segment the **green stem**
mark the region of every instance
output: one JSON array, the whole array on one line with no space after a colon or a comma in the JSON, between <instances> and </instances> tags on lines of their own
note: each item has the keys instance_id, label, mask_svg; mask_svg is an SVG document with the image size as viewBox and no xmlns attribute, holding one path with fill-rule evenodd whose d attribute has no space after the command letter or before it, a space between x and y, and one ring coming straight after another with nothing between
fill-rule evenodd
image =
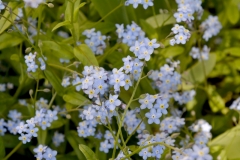
<instances>
[{"instance_id":1,"label":"green stem","mask_svg":"<svg viewBox=\"0 0 240 160\"><path fill-rule=\"evenodd\" d=\"M134 130L128 137L126 141L125 140L126 145L130 139L135 133L140 125L142 124L143 120L142 120Z\"/></svg>"},{"instance_id":2,"label":"green stem","mask_svg":"<svg viewBox=\"0 0 240 160\"><path fill-rule=\"evenodd\" d=\"M53 102L54 101L57 94L57 92L55 92L51 99L51 100L48 106L48 109L52 106Z\"/></svg>"},{"instance_id":3,"label":"green stem","mask_svg":"<svg viewBox=\"0 0 240 160\"><path fill-rule=\"evenodd\" d=\"M130 157L139 152L143 149L149 147L153 146L154 145L162 145L169 148L181 153L183 152L179 149L177 148L175 148L173 147L164 143L160 142L157 142L153 143L140 147L136 150L130 154L121 159L122 160L123 160Z\"/></svg>"},{"instance_id":4,"label":"green stem","mask_svg":"<svg viewBox=\"0 0 240 160\"><path fill-rule=\"evenodd\" d=\"M22 143L21 141L17 146L15 146L11 152L6 156L5 156L3 160L6 160L10 157L21 147Z\"/></svg>"},{"instance_id":5,"label":"green stem","mask_svg":"<svg viewBox=\"0 0 240 160\"><path fill-rule=\"evenodd\" d=\"M120 121L117 134L116 138L118 139L121 131L121 126L122 128L123 121L128 110L128 109L130 106L134 97L139 84L141 80L142 79L140 78L139 78L134 89L130 99L125 109L122 117ZM112 157L114 160L115 156L116 150L116 145L115 143ZM143 72L143 68L140 75L140 77L141 77Z\"/></svg>"},{"instance_id":6,"label":"green stem","mask_svg":"<svg viewBox=\"0 0 240 160\"><path fill-rule=\"evenodd\" d=\"M82 77L82 74L79 73L75 71L65 67L60 66L53 64L49 63L48 65L56 68L68 71L72 73L78 74L78 75Z\"/></svg>"},{"instance_id":7,"label":"green stem","mask_svg":"<svg viewBox=\"0 0 240 160\"><path fill-rule=\"evenodd\" d=\"M98 21L91 26L90 28L93 28L94 27L99 23L110 15L118 9L123 6L123 3L120 3L119 5L112 10Z\"/></svg>"}]
</instances>

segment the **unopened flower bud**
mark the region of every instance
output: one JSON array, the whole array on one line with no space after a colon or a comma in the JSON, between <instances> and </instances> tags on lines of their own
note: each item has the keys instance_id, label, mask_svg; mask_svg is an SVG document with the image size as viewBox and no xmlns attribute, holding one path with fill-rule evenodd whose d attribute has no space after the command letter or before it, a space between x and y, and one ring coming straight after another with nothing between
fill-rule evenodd
<instances>
[{"instance_id":1,"label":"unopened flower bud","mask_svg":"<svg viewBox=\"0 0 240 160\"><path fill-rule=\"evenodd\" d=\"M8 29L7 32L7 33L11 33L13 30L12 29Z\"/></svg>"},{"instance_id":2,"label":"unopened flower bud","mask_svg":"<svg viewBox=\"0 0 240 160\"><path fill-rule=\"evenodd\" d=\"M52 3L48 3L48 7L50 8L54 8L54 5Z\"/></svg>"},{"instance_id":3,"label":"unopened flower bud","mask_svg":"<svg viewBox=\"0 0 240 160\"><path fill-rule=\"evenodd\" d=\"M171 154L169 152L165 157L166 160L171 159Z\"/></svg>"},{"instance_id":4,"label":"unopened flower bud","mask_svg":"<svg viewBox=\"0 0 240 160\"><path fill-rule=\"evenodd\" d=\"M43 92L50 92L51 90L47 88L43 89Z\"/></svg>"},{"instance_id":5,"label":"unopened flower bud","mask_svg":"<svg viewBox=\"0 0 240 160\"><path fill-rule=\"evenodd\" d=\"M153 70L150 70L147 74L147 76L150 76L152 74Z\"/></svg>"},{"instance_id":6,"label":"unopened flower bud","mask_svg":"<svg viewBox=\"0 0 240 160\"><path fill-rule=\"evenodd\" d=\"M171 136L171 138L175 139L177 137L181 134L179 133L173 133Z\"/></svg>"},{"instance_id":7,"label":"unopened flower bud","mask_svg":"<svg viewBox=\"0 0 240 160\"><path fill-rule=\"evenodd\" d=\"M66 117L67 119L71 119L71 115L69 114L67 114Z\"/></svg>"},{"instance_id":8,"label":"unopened flower bud","mask_svg":"<svg viewBox=\"0 0 240 160\"><path fill-rule=\"evenodd\" d=\"M29 91L29 94L32 98L33 92L33 90L31 88Z\"/></svg>"},{"instance_id":9,"label":"unopened flower bud","mask_svg":"<svg viewBox=\"0 0 240 160\"><path fill-rule=\"evenodd\" d=\"M25 53L27 53L31 52L32 48L31 47L27 47L29 48L26 48Z\"/></svg>"},{"instance_id":10,"label":"unopened flower bud","mask_svg":"<svg viewBox=\"0 0 240 160\"><path fill-rule=\"evenodd\" d=\"M194 110L192 111L191 112L192 117L193 116L197 115L196 114Z\"/></svg>"},{"instance_id":11,"label":"unopened flower bud","mask_svg":"<svg viewBox=\"0 0 240 160\"><path fill-rule=\"evenodd\" d=\"M140 94L140 99L142 99L146 98L146 94L142 94L141 96Z\"/></svg>"},{"instance_id":12,"label":"unopened flower bud","mask_svg":"<svg viewBox=\"0 0 240 160\"><path fill-rule=\"evenodd\" d=\"M38 45L41 49L42 46L43 45L41 40L39 40Z\"/></svg>"}]
</instances>

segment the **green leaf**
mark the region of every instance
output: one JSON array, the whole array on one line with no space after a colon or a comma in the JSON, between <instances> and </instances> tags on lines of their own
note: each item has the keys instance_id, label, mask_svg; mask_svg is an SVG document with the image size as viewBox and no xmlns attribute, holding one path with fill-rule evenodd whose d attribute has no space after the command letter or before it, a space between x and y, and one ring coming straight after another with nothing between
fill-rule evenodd
<instances>
[{"instance_id":1,"label":"green leaf","mask_svg":"<svg viewBox=\"0 0 240 160\"><path fill-rule=\"evenodd\" d=\"M126 10L126 9L123 3L121 5L122 0L94 0L90 1L94 4L94 6L99 13L102 18L108 14L110 14L103 20L108 21L115 23L123 23L127 24L129 23L128 16ZM112 12L111 14L109 13Z\"/></svg>"},{"instance_id":2,"label":"green leaf","mask_svg":"<svg viewBox=\"0 0 240 160\"><path fill-rule=\"evenodd\" d=\"M78 59L84 66L98 66L98 62L94 54L90 48L85 44L82 44L74 48L74 54Z\"/></svg>"},{"instance_id":3,"label":"green leaf","mask_svg":"<svg viewBox=\"0 0 240 160\"><path fill-rule=\"evenodd\" d=\"M66 26L71 25L71 22L67 20L66 21L58 23L52 30L53 31L54 31L59 28L63 26Z\"/></svg>"},{"instance_id":4,"label":"green leaf","mask_svg":"<svg viewBox=\"0 0 240 160\"><path fill-rule=\"evenodd\" d=\"M218 146L222 146L225 150L227 158L228 159L240 159L239 145L240 143L240 127L239 125L235 127L229 130L228 130L222 134L213 139L209 144L210 147Z\"/></svg>"},{"instance_id":5,"label":"green leaf","mask_svg":"<svg viewBox=\"0 0 240 160\"><path fill-rule=\"evenodd\" d=\"M2 136L0 138L0 158L3 159L5 155L5 151L4 142Z\"/></svg>"},{"instance_id":6,"label":"green leaf","mask_svg":"<svg viewBox=\"0 0 240 160\"><path fill-rule=\"evenodd\" d=\"M72 92L68 92L68 93L63 95L63 97L64 101L65 101L71 104L79 106L85 105L90 103L90 101L85 97L79 93L71 91Z\"/></svg>"},{"instance_id":7,"label":"green leaf","mask_svg":"<svg viewBox=\"0 0 240 160\"><path fill-rule=\"evenodd\" d=\"M149 36L149 38L154 39L158 39L158 35L156 31L150 24L145 21L146 20L141 19L140 22L141 25L143 29Z\"/></svg>"},{"instance_id":8,"label":"green leaf","mask_svg":"<svg viewBox=\"0 0 240 160\"><path fill-rule=\"evenodd\" d=\"M61 81L60 79L55 73L48 70L45 70L44 72L47 79L52 85L53 87L59 95L63 95L64 89L62 85L61 86Z\"/></svg>"},{"instance_id":9,"label":"green leaf","mask_svg":"<svg viewBox=\"0 0 240 160\"><path fill-rule=\"evenodd\" d=\"M146 19L147 24L148 23L154 28L162 27L163 26L176 23L176 21L174 17L170 14L164 13L160 14L159 14L155 16L149 17L151 18Z\"/></svg>"},{"instance_id":10,"label":"green leaf","mask_svg":"<svg viewBox=\"0 0 240 160\"><path fill-rule=\"evenodd\" d=\"M66 137L68 141L74 150L79 160L86 160L85 156L84 155L79 149L79 144L85 144L84 140L77 135L79 134L75 131L70 131L66 133Z\"/></svg>"},{"instance_id":11,"label":"green leaf","mask_svg":"<svg viewBox=\"0 0 240 160\"><path fill-rule=\"evenodd\" d=\"M11 47L16 46L21 43L22 43L23 39L13 33L5 33L7 32L3 33L0 37L0 50L2 50L2 49Z\"/></svg>"},{"instance_id":12,"label":"green leaf","mask_svg":"<svg viewBox=\"0 0 240 160\"><path fill-rule=\"evenodd\" d=\"M68 1L67 4L67 6L65 12L65 20L67 20L71 22L72 22L72 14L73 16L72 12L74 12L79 7L80 1L81 0L76 0L73 2ZM76 21L76 18L73 18L73 21ZM72 5L73 5L75 6L73 7ZM75 3L73 4L71 3Z\"/></svg>"},{"instance_id":13,"label":"green leaf","mask_svg":"<svg viewBox=\"0 0 240 160\"><path fill-rule=\"evenodd\" d=\"M46 142L47 134L47 130L42 130L44 129L39 128L37 139L38 139L38 143L41 144L45 144Z\"/></svg>"},{"instance_id":14,"label":"green leaf","mask_svg":"<svg viewBox=\"0 0 240 160\"><path fill-rule=\"evenodd\" d=\"M54 129L62 127L64 124L64 120L61 118L57 118L59 119L52 122L50 127L48 128L50 129Z\"/></svg>"},{"instance_id":15,"label":"green leaf","mask_svg":"<svg viewBox=\"0 0 240 160\"><path fill-rule=\"evenodd\" d=\"M74 9L74 19L77 19L77 15L79 14L79 9L83 7L86 3L87 2L84 2L80 3L78 7Z\"/></svg>"},{"instance_id":16,"label":"green leaf","mask_svg":"<svg viewBox=\"0 0 240 160\"><path fill-rule=\"evenodd\" d=\"M232 2L227 6L226 12L228 19L229 20L231 24L236 24L238 22L239 18L239 10L237 5Z\"/></svg>"},{"instance_id":17,"label":"green leaf","mask_svg":"<svg viewBox=\"0 0 240 160\"><path fill-rule=\"evenodd\" d=\"M14 148L19 142L18 136L17 136L10 134L5 134L2 138L4 143L4 147L7 148Z\"/></svg>"},{"instance_id":18,"label":"green leaf","mask_svg":"<svg viewBox=\"0 0 240 160\"><path fill-rule=\"evenodd\" d=\"M98 159L95 154L88 146L81 144L80 143L79 148L81 151L85 156L87 160L98 160Z\"/></svg>"},{"instance_id":19,"label":"green leaf","mask_svg":"<svg viewBox=\"0 0 240 160\"><path fill-rule=\"evenodd\" d=\"M240 57L240 48L238 47L230 47L232 48L228 48L223 51L225 55L226 54L230 54L231 56L235 56Z\"/></svg>"},{"instance_id":20,"label":"green leaf","mask_svg":"<svg viewBox=\"0 0 240 160\"><path fill-rule=\"evenodd\" d=\"M18 4L20 3L16 2L9 2L7 7L5 7L9 9L5 9L5 11L3 15L0 20L0 34L4 32L8 27L10 27L16 18L16 16L18 12ZM9 10L10 7L13 13L11 13L7 10Z\"/></svg>"},{"instance_id":21,"label":"green leaf","mask_svg":"<svg viewBox=\"0 0 240 160\"><path fill-rule=\"evenodd\" d=\"M49 52L49 50L53 50L54 51L53 53L56 53L54 55L60 58L69 59L73 58L74 57L72 51L72 47L66 44L62 43L58 43L51 41L42 41L42 45L43 43L42 47L43 51ZM52 52L50 53L52 54Z\"/></svg>"},{"instance_id":22,"label":"green leaf","mask_svg":"<svg viewBox=\"0 0 240 160\"><path fill-rule=\"evenodd\" d=\"M19 62L20 58L18 54L12 54L10 58L12 61L16 61Z\"/></svg>"},{"instance_id":23,"label":"green leaf","mask_svg":"<svg viewBox=\"0 0 240 160\"><path fill-rule=\"evenodd\" d=\"M217 112L223 109L224 107L225 109L225 103L221 96L220 96L216 90L217 89L212 88L214 87L209 85L208 88L207 93L208 91L209 100L209 104L213 112Z\"/></svg>"},{"instance_id":24,"label":"green leaf","mask_svg":"<svg viewBox=\"0 0 240 160\"><path fill-rule=\"evenodd\" d=\"M205 73L207 77L213 69L215 65L216 61L216 55L214 54L210 54L209 57L209 59L207 60L197 62L194 66L190 68L186 71L182 75L184 79L189 81L193 83L199 82L197 83L199 83L203 82L205 78Z\"/></svg>"},{"instance_id":25,"label":"green leaf","mask_svg":"<svg viewBox=\"0 0 240 160\"><path fill-rule=\"evenodd\" d=\"M173 46L169 47L162 49L160 53L164 55L164 57L174 57L183 53L185 49L183 48L185 47L177 46Z\"/></svg>"}]
</instances>

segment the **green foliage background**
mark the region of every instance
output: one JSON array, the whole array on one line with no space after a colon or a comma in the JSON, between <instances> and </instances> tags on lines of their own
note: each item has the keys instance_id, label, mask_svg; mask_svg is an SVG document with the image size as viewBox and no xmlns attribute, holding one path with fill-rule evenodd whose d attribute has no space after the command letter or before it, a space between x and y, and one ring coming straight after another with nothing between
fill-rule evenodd
<instances>
[{"instance_id":1,"label":"green foliage background","mask_svg":"<svg viewBox=\"0 0 240 160\"><path fill-rule=\"evenodd\" d=\"M178 45L173 47L169 45L169 39L164 39L170 32L175 21L173 14L177 7L174 0L154 0L154 7L145 10L141 7L135 9L131 6L128 7L124 6L121 0L96 0L82 1L78 0L72 1L56 0L52 2L55 7L51 9L45 5L42 5L36 9L25 8L23 24L27 29L27 17L31 16L38 19L38 35L35 37L36 45L29 41L26 34L10 30L12 25L15 31L14 24L18 7L23 7L23 2L9 2L8 5L12 9L11 13L7 8L4 12L0 20L0 60L6 64L8 72L0 77L0 83L12 82L17 88L15 93L0 93L0 116L4 118L10 109L17 109L27 116L32 116L34 112L29 105L28 110L16 104L17 98L28 94L29 89L34 89L39 80L46 80L45 83L51 83L54 89L54 93L40 94L38 96L43 96L50 99L57 91L56 100L57 104L62 104L66 103L66 108L69 112L74 109L80 104L84 105L90 101L81 93L75 92L73 87L65 89L61 85L61 80L64 74L58 58L72 59L80 61L84 65L90 65L103 66L110 69L115 67L119 68L122 64L121 58L131 54L126 45L116 43L117 38L115 34L115 24L130 24L132 20L137 23L147 34L148 38L156 38L164 47L157 50L150 60L147 64L147 69L143 71L146 75L150 69L157 69L165 63L166 58L170 58L181 61L180 66L180 72L183 74L184 82L181 89L196 89L197 93L193 101L186 105L187 113L183 116L192 118L191 121L202 118L208 121L212 126L213 139L209 144L212 153L215 158L220 155L223 160L227 159L236 160L240 160L240 129L238 124L235 124L234 118L238 119L239 113L228 108L234 99L239 98L240 86L240 33L239 10L240 0L234 0L225 1L219 0L203 1L204 12L202 20L206 19L210 14L217 15L223 27L219 35L213 38L208 42L201 41L201 34L197 32L193 32L191 38L186 45ZM65 133L67 140L61 148L56 148L59 153L58 159L84 159L92 154L89 150L89 148L93 149L97 157L101 157L101 159L107 159L107 156L98 150L99 146L95 146L96 142L90 138L87 140L78 137L77 132L71 129L70 125L73 122L76 126L79 120L76 112L70 112L73 121L70 124L69 120L60 119L55 122L48 131L41 131L38 140L43 143L52 143L49 135L53 134L53 130L60 127ZM110 44L103 55L95 57L91 50L85 45L76 46L77 41L83 42L84 38L81 34L84 30L90 28L95 28L103 34L107 34L111 36ZM26 68L24 64L24 50L30 46L39 53L43 53L48 58L46 71L30 75L25 72ZM200 43L208 45L211 49L209 60L202 62L194 61L189 55L190 48ZM9 151L16 146L19 142L16 136L8 134L0 138L0 157L5 157L5 147ZM151 87L149 80L146 79L140 83L140 89L136 91L138 96L144 93L153 94L157 92ZM60 38L55 33L60 30L68 31L72 36L66 39ZM133 90L128 91L122 91L120 96L123 101L127 102ZM18 153L28 155L25 148L34 148L30 145L23 145ZM68 144L73 148L72 152L66 153L65 151ZM159 9L166 9L170 12L159 13ZM131 107L137 107L139 103L133 103ZM78 144L82 144L79 149ZM199 22L195 22L197 26Z\"/></svg>"}]
</instances>

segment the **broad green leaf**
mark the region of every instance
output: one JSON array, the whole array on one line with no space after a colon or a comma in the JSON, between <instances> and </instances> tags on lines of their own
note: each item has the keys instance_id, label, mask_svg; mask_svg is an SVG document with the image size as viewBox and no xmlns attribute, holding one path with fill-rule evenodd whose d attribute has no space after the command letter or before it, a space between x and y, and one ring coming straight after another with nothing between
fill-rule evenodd
<instances>
[{"instance_id":1,"label":"broad green leaf","mask_svg":"<svg viewBox=\"0 0 240 160\"><path fill-rule=\"evenodd\" d=\"M60 79L55 73L48 70L45 70L44 73L47 79L52 85L53 87L59 95L63 95L64 89L62 85L61 86L61 81Z\"/></svg>"},{"instance_id":2,"label":"broad green leaf","mask_svg":"<svg viewBox=\"0 0 240 160\"><path fill-rule=\"evenodd\" d=\"M101 17L102 17L109 15L103 20L108 21L115 23L123 23L128 24L129 22L128 17L124 3L120 3L123 1L121 0L92 0L92 2L94 5L94 6L99 13ZM113 13L110 13L111 12Z\"/></svg>"},{"instance_id":3,"label":"broad green leaf","mask_svg":"<svg viewBox=\"0 0 240 160\"><path fill-rule=\"evenodd\" d=\"M165 57L174 57L183 53L184 52L184 48L180 46L173 46L169 47L162 49L160 53Z\"/></svg>"},{"instance_id":4,"label":"broad green leaf","mask_svg":"<svg viewBox=\"0 0 240 160\"><path fill-rule=\"evenodd\" d=\"M90 101L85 97L81 94L73 91L69 92L68 93L63 95L63 99L67 102L74 105L80 106L85 105L90 103Z\"/></svg>"},{"instance_id":5,"label":"broad green leaf","mask_svg":"<svg viewBox=\"0 0 240 160\"><path fill-rule=\"evenodd\" d=\"M145 21L146 20L141 19L140 22L141 25L143 30L149 35L149 38L154 39L158 39L158 35L156 31L150 24Z\"/></svg>"},{"instance_id":6,"label":"broad green leaf","mask_svg":"<svg viewBox=\"0 0 240 160\"><path fill-rule=\"evenodd\" d=\"M231 54L229 55L240 57L240 47L230 47L232 48L228 48L223 51L225 54Z\"/></svg>"},{"instance_id":7,"label":"broad green leaf","mask_svg":"<svg viewBox=\"0 0 240 160\"><path fill-rule=\"evenodd\" d=\"M44 129L39 128L38 133L37 140L38 138L38 143L41 144L45 144L46 143L47 133L47 129L43 130Z\"/></svg>"},{"instance_id":8,"label":"broad green leaf","mask_svg":"<svg viewBox=\"0 0 240 160\"><path fill-rule=\"evenodd\" d=\"M2 49L11 47L16 46L22 42L24 40L15 34L13 33L3 33L0 37L0 50L2 50Z\"/></svg>"},{"instance_id":9,"label":"broad green leaf","mask_svg":"<svg viewBox=\"0 0 240 160\"><path fill-rule=\"evenodd\" d=\"M12 61L16 61L19 62L20 58L18 54L12 54L10 58Z\"/></svg>"},{"instance_id":10,"label":"broad green leaf","mask_svg":"<svg viewBox=\"0 0 240 160\"><path fill-rule=\"evenodd\" d=\"M8 8L8 9L5 9L5 11L3 15L0 20L0 34L4 32L8 27L10 27L16 18L16 16L18 12L18 4L20 3L16 2L9 2L7 7L5 8ZM12 13L9 12L9 9L10 7L12 11Z\"/></svg>"},{"instance_id":11,"label":"broad green leaf","mask_svg":"<svg viewBox=\"0 0 240 160\"><path fill-rule=\"evenodd\" d=\"M170 14L164 13L160 14L159 14L155 16L149 17L151 18L146 19L147 24L148 23L154 28L162 27L163 26L176 23L176 21L174 17Z\"/></svg>"},{"instance_id":12,"label":"broad green leaf","mask_svg":"<svg viewBox=\"0 0 240 160\"><path fill-rule=\"evenodd\" d=\"M16 135L9 134L5 134L2 138L4 143L4 147L7 148L14 148L19 142L18 136Z\"/></svg>"},{"instance_id":13,"label":"broad green leaf","mask_svg":"<svg viewBox=\"0 0 240 160\"><path fill-rule=\"evenodd\" d=\"M54 129L62 127L64 124L64 120L61 118L57 118L59 119L52 122L50 127L48 128L50 129Z\"/></svg>"},{"instance_id":14,"label":"broad green leaf","mask_svg":"<svg viewBox=\"0 0 240 160\"><path fill-rule=\"evenodd\" d=\"M43 43L42 47L43 51L49 52L51 50L55 51L54 54L57 57L62 58L69 59L73 58L72 47L66 44L62 43L58 43L51 41L42 41L42 45Z\"/></svg>"},{"instance_id":15,"label":"broad green leaf","mask_svg":"<svg viewBox=\"0 0 240 160\"><path fill-rule=\"evenodd\" d=\"M232 159L240 159L239 145L240 143L240 127L239 125L235 127L229 130L228 130L222 134L218 136L210 142L209 141L209 146L212 147L216 146L220 146L224 147L226 153L227 159L231 160Z\"/></svg>"},{"instance_id":16,"label":"broad green leaf","mask_svg":"<svg viewBox=\"0 0 240 160\"><path fill-rule=\"evenodd\" d=\"M78 7L74 9L74 19L77 19L77 15L79 14L79 9L83 7L86 3L87 2L84 2L80 3Z\"/></svg>"},{"instance_id":17,"label":"broad green leaf","mask_svg":"<svg viewBox=\"0 0 240 160\"><path fill-rule=\"evenodd\" d=\"M15 104L13 103L17 100L8 94L6 93L0 93L0 106L5 105L10 105Z\"/></svg>"},{"instance_id":18,"label":"broad green leaf","mask_svg":"<svg viewBox=\"0 0 240 160\"><path fill-rule=\"evenodd\" d=\"M213 69L215 65L216 61L216 55L214 54L210 54L209 57L209 59L207 60L197 62L196 64L183 73L183 75L182 75L184 79L193 83L199 83L203 82L206 77L204 77L209 75L209 74Z\"/></svg>"},{"instance_id":19,"label":"broad green leaf","mask_svg":"<svg viewBox=\"0 0 240 160\"><path fill-rule=\"evenodd\" d=\"M71 25L71 22L67 20L66 21L58 23L52 30L53 31L54 31L59 28L63 26L66 26Z\"/></svg>"},{"instance_id":20,"label":"broad green leaf","mask_svg":"<svg viewBox=\"0 0 240 160\"><path fill-rule=\"evenodd\" d=\"M0 140L0 157L1 159L4 158L5 154L5 148L3 138L1 135Z\"/></svg>"},{"instance_id":21,"label":"broad green leaf","mask_svg":"<svg viewBox=\"0 0 240 160\"><path fill-rule=\"evenodd\" d=\"M231 24L236 24L238 22L239 18L239 10L237 5L232 2L229 2L231 3L227 6L225 7L227 7L226 12L228 19L229 20Z\"/></svg>"},{"instance_id":22,"label":"broad green leaf","mask_svg":"<svg viewBox=\"0 0 240 160\"><path fill-rule=\"evenodd\" d=\"M85 44L82 44L74 48L74 54L78 59L84 66L98 66L98 62L94 54L90 48Z\"/></svg>"},{"instance_id":23,"label":"broad green leaf","mask_svg":"<svg viewBox=\"0 0 240 160\"><path fill-rule=\"evenodd\" d=\"M77 132L76 131L72 131L72 130L66 133L66 137L68 141L74 150L79 160L86 160L85 156L84 155L79 149L79 144L85 144L84 139L79 137Z\"/></svg>"},{"instance_id":24,"label":"broad green leaf","mask_svg":"<svg viewBox=\"0 0 240 160\"><path fill-rule=\"evenodd\" d=\"M224 107L225 109L225 103L221 96L217 93L216 89L212 88L214 87L209 85L208 88L207 93L208 91L209 103L209 104L213 112L217 112L223 109Z\"/></svg>"},{"instance_id":25,"label":"broad green leaf","mask_svg":"<svg viewBox=\"0 0 240 160\"><path fill-rule=\"evenodd\" d=\"M98 159L95 154L88 146L81 144L79 144L79 148L81 151L85 156L87 160L98 160Z\"/></svg>"},{"instance_id":26,"label":"broad green leaf","mask_svg":"<svg viewBox=\"0 0 240 160\"><path fill-rule=\"evenodd\" d=\"M74 2L70 2L70 1L67 2L67 6L65 12L65 20L72 22L73 19L73 22L76 21L77 18L73 18L75 17L72 18L72 17L73 13L71 12L74 12L79 7L80 1L81 0L75 0Z\"/></svg>"}]
</instances>

